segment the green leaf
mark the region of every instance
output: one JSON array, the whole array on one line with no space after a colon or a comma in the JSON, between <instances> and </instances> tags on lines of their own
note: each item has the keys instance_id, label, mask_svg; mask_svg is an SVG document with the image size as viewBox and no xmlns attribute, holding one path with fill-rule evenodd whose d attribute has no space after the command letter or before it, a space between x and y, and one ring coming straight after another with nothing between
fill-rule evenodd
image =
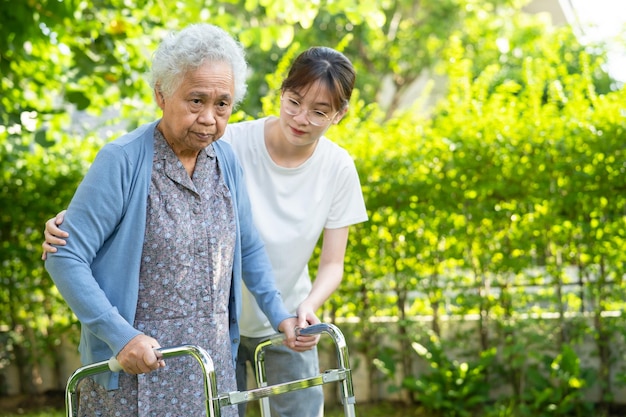
<instances>
[{"instance_id":1,"label":"green leaf","mask_svg":"<svg viewBox=\"0 0 626 417\"><path fill-rule=\"evenodd\" d=\"M83 91L74 90L66 92L65 96L69 103L74 104L78 110L84 110L89 107L90 101Z\"/></svg>"}]
</instances>

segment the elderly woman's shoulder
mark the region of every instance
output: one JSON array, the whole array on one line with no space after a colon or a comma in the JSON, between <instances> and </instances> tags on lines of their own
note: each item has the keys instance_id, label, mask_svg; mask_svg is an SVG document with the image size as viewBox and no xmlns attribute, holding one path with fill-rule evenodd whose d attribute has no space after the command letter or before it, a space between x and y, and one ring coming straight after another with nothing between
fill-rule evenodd
<instances>
[{"instance_id":1,"label":"elderly woman's shoulder","mask_svg":"<svg viewBox=\"0 0 626 417\"><path fill-rule=\"evenodd\" d=\"M148 123L142 125L131 131L124 134L110 143L122 147L130 144L139 143L143 141L152 142L154 137L154 131L159 121Z\"/></svg>"},{"instance_id":2,"label":"elderly woman's shoulder","mask_svg":"<svg viewBox=\"0 0 626 417\"><path fill-rule=\"evenodd\" d=\"M235 154L232 147L231 143L230 143L221 139L212 144L218 156L224 156L228 158L229 159L235 159Z\"/></svg>"},{"instance_id":3,"label":"elderly woman's shoulder","mask_svg":"<svg viewBox=\"0 0 626 417\"><path fill-rule=\"evenodd\" d=\"M154 146L154 132L157 122L153 122L141 126L132 131L126 133L112 141L104 145L99 151L100 159L106 155L121 160L125 160L137 162L140 160L152 157Z\"/></svg>"}]
</instances>

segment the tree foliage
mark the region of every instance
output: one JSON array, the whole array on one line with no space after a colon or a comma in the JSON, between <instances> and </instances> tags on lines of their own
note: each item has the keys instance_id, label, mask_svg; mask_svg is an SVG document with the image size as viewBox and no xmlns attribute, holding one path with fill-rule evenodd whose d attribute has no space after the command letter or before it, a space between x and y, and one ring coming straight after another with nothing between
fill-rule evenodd
<instances>
[{"instance_id":1,"label":"tree foliage","mask_svg":"<svg viewBox=\"0 0 626 417\"><path fill-rule=\"evenodd\" d=\"M302 1L277 1L233 0L225 2L178 2L175 6L154 0L32 1L15 2L0 0L1 35L0 40L0 150L3 176L0 184L2 204L2 277L1 330L7 341L1 357L18 364L26 381L39 360L38 352L51 351L43 347L57 345L64 330L73 324L72 317L59 298L39 260L41 230L44 220L67 204L74 189L99 146L121 131L156 116L152 95L144 78L149 68L150 52L167 32L198 21L215 23L236 36L246 46L251 69L248 98L234 119L261 114L276 105L270 101L279 87L279 80L293 55L309 45L322 44L336 47L352 58L359 72L359 88L363 102L372 103L379 97L382 79L392 79L392 96L398 94L437 56L437 50L429 47L427 41L434 27L442 38L456 25L464 3L427 1L416 4L402 0L389 2L363 2L348 0L319 4ZM419 46L420 60L413 60L415 44ZM390 115L399 100L392 99L388 107ZM24 382L22 391L35 390Z\"/></svg>"},{"instance_id":2,"label":"tree foliage","mask_svg":"<svg viewBox=\"0 0 626 417\"><path fill-rule=\"evenodd\" d=\"M487 383L508 388L514 393L503 401L519 406L519 415L545 415L545 409L554 410L552 416L589 412L591 387L598 389L601 405L612 401L615 371L623 373L623 361L616 358L621 349L623 319L610 317L625 295L624 271L625 185L623 103L625 90L609 91L601 60L585 51L567 29L554 31L524 16L508 16L517 30L506 40L512 47L503 49L492 35L506 33L506 25L497 31L498 20L479 22L485 38L473 33L481 48L473 48L463 33L452 33L441 64L448 81L447 94L423 121L408 113L380 126L361 119L353 141L367 144L356 152L360 172L366 174L364 189L371 218L352 235L350 250L360 284L335 296L337 316L368 314L380 319L390 315L399 318L390 343L370 328L368 351L384 372L423 405L430 404L435 415L464 415L488 406L493 399L473 390ZM496 349L501 359L467 380L466 370L484 359L483 355ZM450 378L459 376L457 387L473 404L453 402ZM436 375L415 376L415 370L425 357ZM586 338L596 341L592 353L582 351L581 343ZM443 317L453 315L469 322L453 326ZM431 346L429 350L407 355L415 344ZM442 347L438 339L446 337L445 357L435 360ZM429 330L413 316L428 317ZM527 322L530 315L555 319ZM475 62L483 56L493 56L480 67ZM590 356L599 362L598 367L588 366Z\"/></svg>"}]
</instances>

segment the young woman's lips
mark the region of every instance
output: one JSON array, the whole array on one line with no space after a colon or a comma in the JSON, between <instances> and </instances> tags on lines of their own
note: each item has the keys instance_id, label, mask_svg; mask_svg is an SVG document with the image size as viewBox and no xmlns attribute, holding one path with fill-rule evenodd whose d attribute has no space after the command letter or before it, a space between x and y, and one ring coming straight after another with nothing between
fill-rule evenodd
<instances>
[{"instance_id":1,"label":"young woman's lips","mask_svg":"<svg viewBox=\"0 0 626 417\"><path fill-rule=\"evenodd\" d=\"M293 127L290 127L292 131L292 133L294 133L296 135L300 136L305 134L306 132L299 130Z\"/></svg>"}]
</instances>

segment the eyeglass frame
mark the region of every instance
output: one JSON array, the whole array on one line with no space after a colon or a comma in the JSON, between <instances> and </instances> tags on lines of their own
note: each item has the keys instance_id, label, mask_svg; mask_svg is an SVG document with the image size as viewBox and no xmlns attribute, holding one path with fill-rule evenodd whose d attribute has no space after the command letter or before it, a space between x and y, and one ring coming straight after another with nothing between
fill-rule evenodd
<instances>
[{"instance_id":1,"label":"eyeglass frame","mask_svg":"<svg viewBox=\"0 0 626 417\"><path fill-rule=\"evenodd\" d=\"M333 119L340 111L335 112L332 116L330 116L324 112L319 110L314 110L306 109L305 112L305 117L308 122L312 125L318 127L323 126L328 123L331 123ZM299 101L295 99L289 97L285 97L283 92L280 99L282 104L284 99L297 103L299 111L294 114L292 114L284 108L285 113L293 117L297 116L302 113L303 107ZM310 112L315 112L323 114L326 118L325 122L321 124L312 121L308 116Z\"/></svg>"}]
</instances>

